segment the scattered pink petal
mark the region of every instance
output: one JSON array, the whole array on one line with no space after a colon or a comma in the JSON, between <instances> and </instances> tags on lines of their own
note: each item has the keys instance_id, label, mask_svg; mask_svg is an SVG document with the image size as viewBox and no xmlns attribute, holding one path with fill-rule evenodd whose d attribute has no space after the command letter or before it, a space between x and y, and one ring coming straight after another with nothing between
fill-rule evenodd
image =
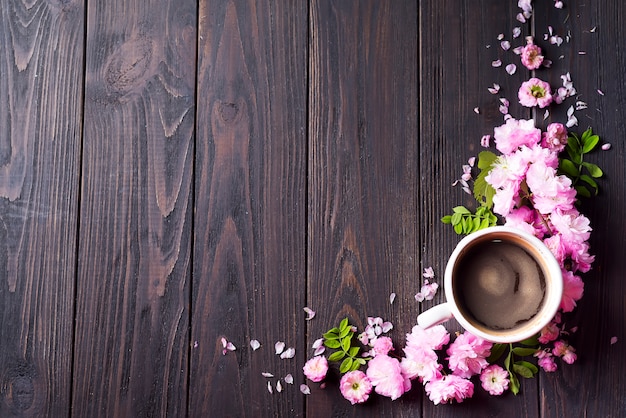
<instances>
[{"instance_id":1,"label":"scattered pink petal","mask_svg":"<svg viewBox=\"0 0 626 418\"><path fill-rule=\"evenodd\" d=\"M272 383L268 381L267 384L267 389L270 394L272 394L273 393L273 389L271 384Z\"/></svg>"},{"instance_id":2,"label":"scattered pink petal","mask_svg":"<svg viewBox=\"0 0 626 418\"><path fill-rule=\"evenodd\" d=\"M255 339L254 339L250 341L250 345L253 350L254 351L255 351L260 348L261 345L259 341Z\"/></svg>"},{"instance_id":3,"label":"scattered pink petal","mask_svg":"<svg viewBox=\"0 0 626 418\"><path fill-rule=\"evenodd\" d=\"M497 36L497 39L501 41L502 40L504 39L504 35L505 34L501 33Z\"/></svg>"},{"instance_id":4,"label":"scattered pink petal","mask_svg":"<svg viewBox=\"0 0 626 418\"><path fill-rule=\"evenodd\" d=\"M506 51L510 49L511 45L509 41L502 41L500 45L502 49Z\"/></svg>"},{"instance_id":5,"label":"scattered pink petal","mask_svg":"<svg viewBox=\"0 0 626 418\"><path fill-rule=\"evenodd\" d=\"M524 48L524 46L519 46L515 48L514 47L513 52L517 55L521 55L522 52Z\"/></svg>"},{"instance_id":6,"label":"scattered pink petal","mask_svg":"<svg viewBox=\"0 0 626 418\"><path fill-rule=\"evenodd\" d=\"M474 167L475 163L476 157L473 156L468 159L468 164L470 167ZM433 273L432 268L430 268L430 272L432 272L433 276L430 277L434 277L434 271Z\"/></svg>"},{"instance_id":7,"label":"scattered pink petal","mask_svg":"<svg viewBox=\"0 0 626 418\"><path fill-rule=\"evenodd\" d=\"M496 83L494 83L493 86L488 88L488 91L492 94L497 94L500 90L500 85Z\"/></svg>"},{"instance_id":8,"label":"scattered pink petal","mask_svg":"<svg viewBox=\"0 0 626 418\"><path fill-rule=\"evenodd\" d=\"M550 114L548 109L546 109L544 113L544 115L543 119L546 120L549 116Z\"/></svg>"},{"instance_id":9,"label":"scattered pink petal","mask_svg":"<svg viewBox=\"0 0 626 418\"><path fill-rule=\"evenodd\" d=\"M590 30L591 34L592 33L596 32L597 27L595 26L591 29Z\"/></svg>"},{"instance_id":10,"label":"scattered pink petal","mask_svg":"<svg viewBox=\"0 0 626 418\"><path fill-rule=\"evenodd\" d=\"M382 324L382 332L385 333L389 332L393 327L392 323L387 321Z\"/></svg>"},{"instance_id":11,"label":"scattered pink petal","mask_svg":"<svg viewBox=\"0 0 626 418\"><path fill-rule=\"evenodd\" d=\"M281 384L280 381L277 381L276 386L276 391L279 393L281 393L283 389Z\"/></svg>"},{"instance_id":12,"label":"scattered pink petal","mask_svg":"<svg viewBox=\"0 0 626 418\"><path fill-rule=\"evenodd\" d=\"M326 385L326 382L322 382L319 387L321 388L319 389L325 389Z\"/></svg>"},{"instance_id":13,"label":"scattered pink petal","mask_svg":"<svg viewBox=\"0 0 626 418\"><path fill-rule=\"evenodd\" d=\"M391 293L389 297L389 300L390 304L393 304L395 300L396 296L396 294L395 293Z\"/></svg>"},{"instance_id":14,"label":"scattered pink petal","mask_svg":"<svg viewBox=\"0 0 626 418\"><path fill-rule=\"evenodd\" d=\"M613 336L610 341L611 346L612 345L617 343L618 339L616 336Z\"/></svg>"},{"instance_id":15,"label":"scattered pink petal","mask_svg":"<svg viewBox=\"0 0 626 418\"><path fill-rule=\"evenodd\" d=\"M321 346L321 347L316 348L314 352L314 356L316 356L320 355L325 352L325 346Z\"/></svg>"},{"instance_id":16,"label":"scattered pink petal","mask_svg":"<svg viewBox=\"0 0 626 418\"><path fill-rule=\"evenodd\" d=\"M554 7L558 9L562 9L563 7L563 2L561 1L555 1Z\"/></svg>"},{"instance_id":17,"label":"scattered pink petal","mask_svg":"<svg viewBox=\"0 0 626 418\"><path fill-rule=\"evenodd\" d=\"M498 60L491 61L493 62L491 63L492 67L496 68L501 66L502 64L501 60L498 59Z\"/></svg>"},{"instance_id":18,"label":"scattered pink petal","mask_svg":"<svg viewBox=\"0 0 626 418\"><path fill-rule=\"evenodd\" d=\"M505 68L507 73L510 75L513 75L516 71L516 65L514 64L508 64Z\"/></svg>"},{"instance_id":19,"label":"scattered pink petal","mask_svg":"<svg viewBox=\"0 0 626 418\"><path fill-rule=\"evenodd\" d=\"M267 372L261 372L262 376L266 378L271 378L275 376L271 373Z\"/></svg>"},{"instance_id":20,"label":"scattered pink petal","mask_svg":"<svg viewBox=\"0 0 626 418\"><path fill-rule=\"evenodd\" d=\"M305 320L310 320L314 318L316 313L315 311L314 311L308 307L304 307L303 309L307 314L307 318L306 316Z\"/></svg>"},{"instance_id":21,"label":"scattered pink petal","mask_svg":"<svg viewBox=\"0 0 626 418\"><path fill-rule=\"evenodd\" d=\"M194 341L193 346L193 348L197 348L198 346L198 341Z\"/></svg>"},{"instance_id":22,"label":"scattered pink petal","mask_svg":"<svg viewBox=\"0 0 626 418\"><path fill-rule=\"evenodd\" d=\"M304 384L301 384L300 386L300 390L303 394L308 395L312 394L311 393L311 391L308 385Z\"/></svg>"},{"instance_id":23,"label":"scattered pink petal","mask_svg":"<svg viewBox=\"0 0 626 418\"><path fill-rule=\"evenodd\" d=\"M603 91L599 89L597 91L599 95L603 96L605 95Z\"/></svg>"},{"instance_id":24,"label":"scattered pink petal","mask_svg":"<svg viewBox=\"0 0 626 418\"><path fill-rule=\"evenodd\" d=\"M578 54L581 55L585 55L588 54L584 51L578 51Z\"/></svg>"},{"instance_id":25,"label":"scattered pink petal","mask_svg":"<svg viewBox=\"0 0 626 418\"><path fill-rule=\"evenodd\" d=\"M236 349L236 348L232 342L228 342L227 347L226 345L226 350L231 351L235 351Z\"/></svg>"},{"instance_id":26,"label":"scattered pink petal","mask_svg":"<svg viewBox=\"0 0 626 418\"><path fill-rule=\"evenodd\" d=\"M283 359L290 359L294 357L295 355L295 348L291 347L289 348L280 354L280 358Z\"/></svg>"},{"instance_id":27,"label":"scattered pink petal","mask_svg":"<svg viewBox=\"0 0 626 418\"><path fill-rule=\"evenodd\" d=\"M519 13L516 15L516 19L521 23L525 23L526 21L526 19L522 13Z\"/></svg>"},{"instance_id":28,"label":"scattered pink petal","mask_svg":"<svg viewBox=\"0 0 626 418\"><path fill-rule=\"evenodd\" d=\"M431 279L435 277L434 271L432 267L427 267L423 269L425 270L424 271L422 275L424 278Z\"/></svg>"},{"instance_id":29,"label":"scattered pink petal","mask_svg":"<svg viewBox=\"0 0 626 418\"><path fill-rule=\"evenodd\" d=\"M488 148L490 145L491 135L484 135L481 139L481 141L480 142L482 147Z\"/></svg>"},{"instance_id":30,"label":"scattered pink petal","mask_svg":"<svg viewBox=\"0 0 626 418\"><path fill-rule=\"evenodd\" d=\"M480 114L480 111L479 107L475 107L473 110L476 114Z\"/></svg>"},{"instance_id":31,"label":"scattered pink petal","mask_svg":"<svg viewBox=\"0 0 626 418\"><path fill-rule=\"evenodd\" d=\"M512 33L514 39L519 37L521 34L521 28L519 27L514 27Z\"/></svg>"},{"instance_id":32,"label":"scattered pink petal","mask_svg":"<svg viewBox=\"0 0 626 418\"><path fill-rule=\"evenodd\" d=\"M221 343L223 347L222 354L225 355L226 355L228 351L235 351L236 349L235 345L231 342L227 341L227 339L223 337L221 339Z\"/></svg>"},{"instance_id":33,"label":"scattered pink petal","mask_svg":"<svg viewBox=\"0 0 626 418\"><path fill-rule=\"evenodd\" d=\"M221 340L221 341L223 348L226 348L228 343L229 342L225 339L227 338L222 337Z\"/></svg>"},{"instance_id":34,"label":"scattered pink petal","mask_svg":"<svg viewBox=\"0 0 626 418\"><path fill-rule=\"evenodd\" d=\"M601 146L601 149L605 151L610 149L611 148L611 144L610 143L606 143Z\"/></svg>"},{"instance_id":35,"label":"scattered pink petal","mask_svg":"<svg viewBox=\"0 0 626 418\"><path fill-rule=\"evenodd\" d=\"M285 347L285 343L281 341L279 341L275 343L275 353L278 355L282 353L283 353Z\"/></svg>"},{"instance_id":36,"label":"scattered pink petal","mask_svg":"<svg viewBox=\"0 0 626 418\"><path fill-rule=\"evenodd\" d=\"M294 379L292 375L291 374L287 374L284 378L284 381L288 384L292 384L294 383Z\"/></svg>"}]
</instances>

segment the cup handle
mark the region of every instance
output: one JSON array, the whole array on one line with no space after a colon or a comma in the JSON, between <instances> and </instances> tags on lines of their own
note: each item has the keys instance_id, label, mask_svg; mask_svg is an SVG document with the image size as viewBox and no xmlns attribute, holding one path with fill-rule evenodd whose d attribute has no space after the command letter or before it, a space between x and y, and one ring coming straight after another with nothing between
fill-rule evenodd
<instances>
[{"instance_id":1,"label":"cup handle","mask_svg":"<svg viewBox=\"0 0 626 418\"><path fill-rule=\"evenodd\" d=\"M418 315L417 320L418 325L422 328L425 329L438 325L449 320L453 318L453 315L447 302L437 305Z\"/></svg>"}]
</instances>

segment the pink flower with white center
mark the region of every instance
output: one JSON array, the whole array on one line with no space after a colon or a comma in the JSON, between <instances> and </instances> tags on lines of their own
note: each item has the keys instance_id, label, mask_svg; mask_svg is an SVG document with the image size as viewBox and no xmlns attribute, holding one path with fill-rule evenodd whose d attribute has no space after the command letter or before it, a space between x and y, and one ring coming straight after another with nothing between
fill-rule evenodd
<instances>
[{"instance_id":1,"label":"pink flower with white center","mask_svg":"<svg viewBox=\"0 0 626 418\"><path fill-rule=\"evenodd\" d=\"M394 400L400 397L406 390L410 389L410 381L403 376L401 367L399 361L386 355L378 355L369 361L366 373L377 393L381 395L389 397Z\"/></svg>"},{"instance_id":2,"label":"pink flower with white center","mask_svg":"<svg viewBox=\"0 0 626 418\"><path fill-rule=\"evenodd\" d=\"M508 372L498 365L490 365L483 370L480 376L481 386L491 395L501 395L504 391L508 389L509 381L508 376Z\"/></svg>"},{"instance_id":3,"label":"pink flower with white center","mask_svg":"<svg viewBox=\"0 0 626 418\"><path fill-rule=\"evenodd\" d=\"M510 118L506 122L506 123L498 127L494 128L494 141L498 150L504 154L510 154L522 145L531 146L538 143L541 139L541 131L535 127L533 120L518 120Z\"/></svg>"},{"instance_id":4,"label":"pink flower with white center","mask_svg":"<svg viewBox=\"0 0 626 418\"><path fill-rule=\"evenodd\" d=\"M538 69L541 65L544 58L541 54L541 48L533 43L531 38L525 47L522 48L520 57L522 63L527 69L532 70Z\"/></svg>"},{"instance_id":5,"label":"pink flower with white center","mask_svg":"<svg viewBox=\"0 0 626 418\"><path fill-rule=\"evenodd\" d=\"M568 143L568 133L566 128L563 124L559 123L551 123L543 134L542 139L541 145L557 153L562 151Z\"/></svg>"},{"instance_id":6,"label":"pink flower with white center","mask_svg":"<svg viewBox=\"0 0 626 418\"><path fill-rule=\"evenodd\" d=\"M558 368L554 360L554 357L550 356L546 356L539 359L538 360L538 365L546 372L555 372Z\"/></svg>"},{"instance_id":7,"label":"pink flower with white center","mask_svg":"<svg viewBox=\"0 0 626 418\"><path fill-rule=\"evenodd\" d=\"M558 168L559 161L558 160L558 153L545 148L539 144L535 144L529 147L523 146L514 154L517 156L526 164L530 164L536 162L541 161L547 166L556 169Z\"/></svg>"},{"instance_id":8,"label":"pink flower with white center","mask_svg":"<svg viewBox=\"0 0 626 418\"><path fill-rule=\"evenodd\" d=\"M418 378L424 383L441 377L441 371L443 367L438 361L437 353L432 349L425 347L404 347L405 356L401 361L402 374L407 378L412 379Z\"/></svg>"},{"instance_id":9,"label":"pink flower with white center","mask_svg":"<svg viewBox=\"0 0 626 418\"><path fill-rule=\"evenodd\" d=\"M314 382L319 382L323 380L326 376L328 369L328 363L326 357L322 356L317 356L308 360L305 364L303 368L304 373L307 378Z\"/></svg>"},{"instance_id":10,"label":"pink flower with white center","mask_svg":"<svg viewBox=\"0 0 626 418\"><path fill-rule=\"evenodd\" d=\"M491 343L466 331L458 336L452 344L447 349L450 370L456 375L464 378L468 378L475 374L479 374L483 369L489 365L486 359L490 354Z\"/></svg>"},{"instance_id":11,"label":"pink flower with white center","mask_svg":"<svg viewBox=\"0 0 626 418\"><path fill-rule=\"evenodd\" d=\"M427 280L424 280L424 284L421 288L420 292L418 292L415 296L416 301L421 302L425 300L432 300L434 297L438 288L439 287L437 283L431 283Z\"/></svg>"},{"instance_id":12,"label":"pink flower with white center","mask_svg":"<svg viewBox=\"0 0 626 418\"><path fill-rule=\"evenodd\" d=\"M562 271L563 279L563 294L559 308L564 312L572 312L576 306L576 302L582 298L584 291L584 284L581 278L570 271L564 270Z\"/></svg>"},{"instance_id":13,"label":"pink flower with white center","mask_svg":"<svg viewBox=\"0 0 626 418\"><path fill-rule=\"evenodd\" d=\"M543 344L547 344L548 342L555 341L560 335L560 330L557 323L551 322L542 329L538 341Z\"/></svg>"},{"instance_id":14,"label":"pink flower with white center","mask_svg":"<svg viewBox=\"0 0 626 418\"><path fill-rule=\"evenodd\" d=\"M561 175L554 178L554 182L556 186L556 190L553 194L541 193L543 192L535 193L532 197L533 205L541 214L549 214L554 212L557 210L566 211L572 209L574 206L576 198L576 190L570 187L571 185L571 180L563 175Z\"/></svg>"},{"instance_id":15,"label":"pink flower with white center","mask_svg":"<svg viewBox=\"0 0 626 418\"><path fill-rule=\"evenodd\" d=\"M516 206L519 200L519 185L514 185L510 184L512 185L507 185L503 188L497 189L495 194L493 198L493 212L505 217L509 214L512 209Z\"/></svg>"},{"instance_id":16,"label":"pink flower with white center","mask_svg":"<svg viewBox=\"0 0 626 418\"><path fill-rule=\"evenodd\" d=\"M570 211L558 211L551 214L551 221L556 230L563 235L563 239L567 241L578 242L583 242L588 240L590 235L591 229L589 219L574 209Z\"/></svg>"},{"instance_id":17,"label":"pink flower with white center","mask_svg":"<svg viewBox=\"0 0 626 418\"><path fill-rule=\"evenodd\" d=\"M531 107L538 106L541 108L547 107L552 101L551 89L549 84L537 78L533 77L527 81L523 82L518 92L519 103L526 107Z\"/></svg>"},{"instance_id":18,"label":"pink flower with white center","mask_svg":"<svg viewBox=\"0 0 626 418\"><path fill-rule=\"evenodd\" d=\"M378 337L375 341L373 347L374 355L386 355L393 350L393 343L390 337Z\"/></svg>"},{"instance_id":19,"label":"pink flower with white center","mask_svg":"<svg viewBox=\"0 0 626 418\"><path fill-rule=\"evenodd\" d=\"M426 329L421 328L418 324L412 328L412 332L406 336L406 344L407 348L426 348L434 350L439 350L445 345L449 343L450 338L450 334L443 325L439 325Z\"/></svg>"},{"instance_id":20,"label":"pink flower with white center","mask_svg":"<svg viewBox=\"0 0 626 418\"><path fill-rule=\"evenodd\" d=\"M576 361L577 357L574 347L571 346L563 341L556 341L553 348L552 353L554 355L560 357L568 364L572 364Z\"/></svg>"},{"instance_id":21,"label":"pink flower with white center","mask_svg":"<svg viewBox=\"0 0 626 418\"><path fill-rule=\"evenodd\" d=\"M368 400L370 394L372 389L372 384L369 378L361 371L357 370L355 371L351 371L342 376L340 383L340 390L344 398L351 402L352 405L359 403L362 403Z\"/></svg>"},{"instance_id":22,"label":"pink flower with white center","mask_svg":"<svg viewBox=\"0 0 626 418\"><path fill-rule=\"evenodd\" d=\"M465 399L473 396L474 390L474 386L472 382L467 379L454 375L448 375L426 383L425 388L430 400L436 405L443 403L447 403L455 400L460 403Z\"/></svg>"}]
</instances>

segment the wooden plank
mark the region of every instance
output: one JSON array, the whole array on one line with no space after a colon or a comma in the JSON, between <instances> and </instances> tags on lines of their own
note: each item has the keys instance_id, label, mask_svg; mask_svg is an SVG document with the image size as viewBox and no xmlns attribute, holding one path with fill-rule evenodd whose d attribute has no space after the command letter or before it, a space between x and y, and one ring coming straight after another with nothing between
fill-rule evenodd
<instances>
[{"instance_id":1,"label":"wooden plank","mask_svg":"<svg viewBox=\"0 0 626 418\"><path fill-rule=\"evenodd\" d=\"M197 146L192 334L190 415L200 417L210 413L215 416L303 416L304 397L299 390L305 353L305 307L306 183L306 73L307 11L305 2L241 1L207 1L200 2ZM279 340L296 349L296 358L282 359L274 353L274 343ZM222 355L221 337L233 342L238 350ZM254 338L263 345L254 352L249 343ZM296 383L290 386L282 379L290 372ZM275 386L279 379L284 390L279 394ZM264 378L262 372L271 372L276 377ZM273 395L268 392L267 383L273 386Z\"/></svg>"},{"instance_id":2,"label":"wooden plank","mask_svg":"<svg viewBox=\"0 0 626 418\"><path fill-rule=\"evenodd\" d=\"M604 170L605 178L599 181L601 190L599 195L583 203L581 210L590 219L593 230L590 242L592 254L597 256L591 271L582 275L585 285L585 293L573 316L566 316L567 327L578 325L578 331L569 338L578 355L577 363L570 366L561 362L556 373L542 376L541 410L544 417L581 416L626 416L626 402L619 384L626 372L623 360L626 356L625 334L626 324L624 295L626 291L622 273L626 271L624 206L626 166L622 144L626 133L623 121L626 114L623 104L626 83L624 54L626 54L626 32L621 22L626 15L624 2L612 1L591 2L567 2L563 10L554 9L550 4L536 5L536 40L554 64L551 70L540 74L554 89L561 85L560 75L569 71L577 94L559 106L553 106L551 119L545 122L566 120L567 109L579 100L587 103L588 108L574 113L580 123L569 130L580 134L590 126L605 141L612 144L612 150L595 152L585 159L596 164ZM570 35L569 41L558 47L542 40L548 25L552 25L555 33L565 38ZM619 338L614 346L610 342L613 335Z\"/></svg>"},{"instance_id":3,"label":"wooden plank","mask_svg":"<svg viewBox=\"0 0 626 418\"><path fill-rule=\"evenodd\" d=\"M309 176L308 296L310 304L317 309L317 317L309 326L309 345L324 332L346 317L362 331L367 323L367 316L381 317L392 322L395 328L390 334L397 343L396 350L401 350L405 336L415 323L418 307L413 295L419 290L418 237L417 201L420 164L418 160L417 115L417 2L382 2L378 1L340 2L313 0L310 13ZM325 390L310 382L313 393L307 400L307 415L312 416L415 416L422 394L420 387L395 402L374 395L365 407L353 407L340 394L338 387L339 372L334 368ZM398 294L394 304L390 306L389 297L392 292Z\"/></svg>"},{"instance_id":4,"label":"wooden plank","mask_svg":"<svg viewBox=\"0 0 626 418\"><path fill-rule=\"evenodd\" d=\"M452 187L452 182L461 177L463 164L481 151L480 140L483 135L493 135L493 128L505 123L499 109L500 97L510 100L510 112L514 117L528 119L532 114L517 103L517 92L520 85L529 75L513 52L503 50L497 37L501 34L514 45L523 44L525 35L530 33L530 24L523 25L514 19L519 10L516 3L493 0L463 4L451 1L420 1L420 168L422 188L420 194L420 237L423 266L432 266L441 284L448 258L461 237L457 236L450 226L441 224L439 220L443 215L452 214L452 208L460 204L475 209L475 199L462 191L460 186ZM537 380L523 380L520 395L491 396L481 388L479 380L474 378L475 389L473 398L462 403L444 407L435 406L426 398L422 414L431 417L537 416ZM432 303L423 303L423 310L446 299L440 290ZM494 83L501 84L500 94L492 95L487 90ZM509 76L504 67L512 62L517 65L516 73ZM454 320L446 325L449 331L463 331ZM511 31L517 26L522 27L522 35L514 40ZM491 62L499 59L503 64L495 69Z\"/></svg>"},{"instance_id":5,"label":"wooden plank","mask_svg":"<svg viewBox=\"0 0 626 418\"><path fill-rule=\"evenodd\" d=\"M191 229L192 213L193 135L195 120L196 2L188 0L167 3L143 1L90 2L88 6L83 183L80 217L76 333L72 411L77 416L131 416L135 417L184 416L186 412L188 373Z\"/></svg>"},{"instance_id":6,"label":"wooden plank","mask_svg":"<svg viewBox=\"0 0 626 418\"><path fill-rule=\"evenodd\" d=\"M40 2L0 1L0 160L0 416L65 416L69 415L71 384L72 330L76 252L76 237L79 179L83 51L83 4L79 1L64 5L54 2Z\"/></svg>"}]
</instances>

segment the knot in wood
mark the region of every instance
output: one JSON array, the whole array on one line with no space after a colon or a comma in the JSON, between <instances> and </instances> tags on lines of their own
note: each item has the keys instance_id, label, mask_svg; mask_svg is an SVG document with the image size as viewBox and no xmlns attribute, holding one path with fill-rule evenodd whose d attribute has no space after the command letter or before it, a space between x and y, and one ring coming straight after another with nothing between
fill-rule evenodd
<instances>
[{"instance_id":1,"label":"knot in wood","mask_svg":"<svg viewBox=\"0 0 626 418\"><path fill-rule=\"evenodd\" d=\"M221 102L218 109L221 119L225 122L232 122L237 116L239 112L239 106L235 103Z\"/></svg>"}]
</instances>

